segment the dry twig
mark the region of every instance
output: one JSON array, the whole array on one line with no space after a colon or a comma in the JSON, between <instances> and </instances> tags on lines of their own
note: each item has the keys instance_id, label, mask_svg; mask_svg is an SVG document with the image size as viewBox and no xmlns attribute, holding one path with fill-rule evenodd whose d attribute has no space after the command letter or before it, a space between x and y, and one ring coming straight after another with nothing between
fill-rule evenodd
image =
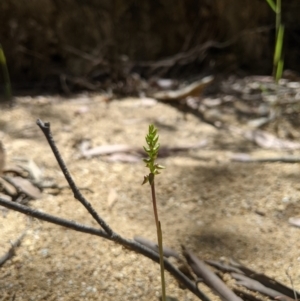
<instances>
[{"instance_id":1,"label":"dry twig","mask_svg":"<svg viewBox=\"0 0 300 301\"><path fill-rule=\"evenodd\" d=\"M191 267L195 274L202 279L203 279L203 282L213 289L222 299L222 300L231 301L241 301L243 300L239 297L228 287L226 285L219 277L206 266L204 262L198 259L191 251L184 249L184 255L186 258L188 263Z\"/></svg>"},{"instance_id":2,"label":"dry twig","mask_svg":"<svg viewBox=\"0 0 300 301\"><path fill-rule=\"evenodd\" d=\"M61 169L75 197L87 210L102 228L100 229L91 227L72 221L48 214L14 202L8 201L0 197L0 205L5 207L22 213L48 222L69 228L81 232L102 237L112 241L128 249L136 252L147 257L157 263L159 263L159 257L158 253L133 240L129 240L124 238L112 230L108 224L102 219L87 200L83 196L80 192L70 174L65 164L53 139L50 129L50 123L45 123L37 119L37 123L43 132ZM188 289L200 299L204 301L210 301L210 299L202 292L197 288L196 284L189 279L179 270L171 264L168 260L164 259L164 265L166 270L171 274Z\"/></svg>"}]
</instances>

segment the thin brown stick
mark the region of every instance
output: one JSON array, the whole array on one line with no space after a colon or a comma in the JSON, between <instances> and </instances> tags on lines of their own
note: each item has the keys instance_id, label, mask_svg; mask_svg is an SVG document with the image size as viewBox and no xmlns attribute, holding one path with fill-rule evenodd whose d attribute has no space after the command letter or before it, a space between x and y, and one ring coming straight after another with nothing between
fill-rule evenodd
<instances>
[{"instance_id":1,"label":"thin brown stick","mask_svg":"<svg viewBox=\"0 0 300 301\"><path fill-rule=\"evenodd\" d=\"M272 298L274 298L278 297L282 295L281 293L273 289L269 288L265 286L261 283L244 275L236 273L231 273L231 275L236 281L237 279L237 284L241 285L249 289L250 290L257 292L259 292ZM289 297L287 296L283 295L283 297Z\"/></svg>"},{"instance_id":2,"label":"thin brown stick","mask_svg":"<svg viewBox=\"0 0 300 301\"><path fill-rule=\"evenodd\" d=\"M272 289L277 291L281 294L289 297L290 298L294 298L295 293L296 295L299 300L300 296L300 293L294 290L293 290L281 283L272 278L260 273L258 273L244 266L240 263L239 262L232 259L230 261L230 265L236 267L243 272L246 276L259 282L265 286Z\"/></svg>"},{"instance_id":3,"label":"thin brown stick","mask_svg":"<svg viewBox=\"0 0 300 301\"><path fill-rule=\"evenodd\" d=\"M237 288L233 288L234 293L246 300L249 301L263 301L266 299L262 297L261 296L257 296L254 294L249 293L244 291Z\"/></svg>"},{"instance_id":4,"label":"thin brown stick","mask_svg":"<svg viewBox=\"0 0 300 301\"><path fill-rule=\"evenodd\" d=\"M224 263L212 260L207 260L204 262L224 272L233 272L243 274L243 272L237 268L235 267L233 267Z\"/></svg>"},{"instance_id":5,"label":"thin brown stick","mask_svg":"<svg viewBox=\"0 0 300 301\"><path fill-rule=\"evenodd\" d=\"M204 283L215 291L222 299L222 300L231 301L243 301L241 298L234 294L234 292L227 287L225 283L206 266L204 262L198 259L192 252L185 249L184 250L184 255L186 258L188 263L191 267L194 272L198 277L202 278Z\"/></svg>"},{"instance_id":6,"label":"thin brown stick","mask_svg":"<svg viewBox=\"0 0 300 301\"><path fill-rule=\"evenodd\" d=\"M140 236L135 236L134 239L137 242L145 246L158 253L159 253L159 251L158 244L152 241ZM173 257L179 260L180 260L180 257L178 253L174 250L164 245L163 247L163 251L164 257L168 258L169 257Z\"/></svg>"},{"instance_id":7,"label":"thin brown stick","mask_svg":"<svg viewBox=\"0 0 300 301\"><path fill-rule=\"evenodd\" d=\"M45 123L38 118L37 124L40 128L44 134L48 142L57 161L70 187L74 195L74 198L78 200L87 210L102 228L106 231L109 236L113 236L114 234L113 230L110 227L98 214L87 200L86 200L77 187L66 166L59 152L53 139L52 134L50 130L50 123Z\"/></svg>"},{"instance_id":8,"label":"thin brown stick","mask_svg":"<svg viewBox=\"0 0 300 301\"><path fill-rule=\"evenodd\" d=\"M152 201L153 205L153 209L155 218L156 227L158 230L159 224L158 214L157 207L156 196L155 189L154 178L154 174L150 174L149 176L149 180L151 188Z\"/></svg>"}]
</instances>

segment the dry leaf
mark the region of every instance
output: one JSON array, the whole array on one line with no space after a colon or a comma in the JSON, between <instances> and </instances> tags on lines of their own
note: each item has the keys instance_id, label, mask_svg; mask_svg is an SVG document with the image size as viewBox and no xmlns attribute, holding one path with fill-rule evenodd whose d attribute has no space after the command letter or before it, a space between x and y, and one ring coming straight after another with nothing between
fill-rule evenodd
<instances>
[{"instance_id":1,"label":"dry leaf","mask_svg":"<svg viewBox=\"0 0 300 301\"><path fill-rule=\"evenodd\" d=\"M141 162L141 156L131 154L121 153L116 153L111 155L106 158L106 161L111 162L119 162L130 163L134 163Z\"/></svg>"},{"instance_id":2,"label":"dry leaf","mask_svg":"<svg viewBox=\"0 0 300 301\"><path fill-rule=\"evenodd\" d=\"M14 158L15 162L16 161L22 162L17 166L28 172L31 178L36 182L40 182L42 178L42 172L41 170L33 160L29 159L18 158Z\"/></svg>"},{"instance_id":3,"label":"dry leaf","mask_svg":"<svg viewBox=\"0 0 300 301\"><path fill-rule=\"evenodd\" d=\"M168 89L172 88L177 85L177 81L176 81L172 79L169 79L161 78L156 81L157 86L162 89Z\"/></svg>"},{"instance_id":4,"label":"dry leaf","mask_svg":"<svg viewBox=\"0 0 300 301\"><path fill-rule=\"evenodd\" d=\"M83 157L89 158L92 157L102 155L109 155L115 153L126 152L130 152L135 150L134 148L128 145L121 144L118 144L114 145L104 145L93 148L92 149L84 150L82 152Z\"/></svg>"},{"instance_id":5,"label":"dry leaf","mask_svg":"<svg viewBox=\"0 0 300 301\"><path fill-rule=\"evenodd\" d=\"M252 128L258 128L262 127L262 126L270 121L270 118L268 117L261 117L263 118L259 118L248 121L248 125Z\"/></svg>"},{"instance_id":6,"label":"dry leaf","mask_svg":"<svg viewBox=\"0 0 300 301\"><path fill-rule=\"evenodd\" d=\"M252 158L249 154L245 153L234 153L230 154L230 159L233 161L244 162L248 162L252 160Z\"/></svg>"},{"instance_id":7,"label":"dry leaf","mask_svg":"<svg viewBox=\"0 0 300 301\"><path fill-rule=\"evenodd\" d=\"M84 153L86 151L90 148L91 143L89 139L84 139L82 140L75 143L75 144L78 148L80 152L80 153Z\"/></svg>"},{"instance_id":8,"label":"dry leaf","mask_svg":"<svg viewBox=\"0 0 300 301\"><path fill-rule=\"evenodd\" d=\"M153 98L147 97L144 97L140 98L140 103L142 107L152 107L156 105L157 104L157 100Z\"/></svg>"},{"instance_id":9,"label":"dry leaf","mask_svg":"<svg viewBox=\"0 0 300 301\"><path fill-rule=\"evenodd\" d=\"M112 208L115 204L117 201L118 194L117 193L115 189L111 188L108 195L107 200L107 204L109 209L113 209Z\"/></svg>"},{"instance_id":10,"label":"dry leaf","mask_svg":"<svg viewBox=\"0 0 300 301\"><path fill-rule=\"evenodd\" d=\"M5 177L5 181L6 180L11 184L15 186L19 191L23 193L29 197L33 199L37 199L41 197L41 193L39 189L35 186L28 180L20 177Z\"/></svg>"},{"instance_id":11,"label":"dry leaf","mask_svg":"<svg viewBox=\"0 0 300 301\"><path fill-rule=\"evenodd\" d=\"M219 98L206 98L202 100L201 103L208 107L213 107L218 106L222 104L222 100Z\"/></svg>"},{"instance_id":12,"label":"dry leaf","mask_svg":"<svg viewBox=\"0 0 300 301\"><path fill-rule=\"evenodd\" d=\"M212 76L207 76L200 80L192 83L185 87L181 89L175 91L173 90L161 91L153 94L152 97L161 100L177 100L185 98L189 96L199 96L208 85L213 81L214 77Z\"/></svg>"},{"instance_id":13,"label":"dry leaf","mask_svg":"<svg viewBox=\"0 0 300 301\"><path fill-rule=\"evenodd\" d=\"M295 299L290 298L287 296L279 296L275 297L275 300L286 301L295 301Z\"/></svg>"},{"instance_id":14,"label":"dry leaf","mask_svg":"<svg viewBox=\"0 0 300 301\"><path fill-rule=\"evenodd\" d=\"M9 182L2 178L0 178L0 185L2 189L0 189L10 196L16 196L18 192L17 191L17 190L14 185L10 184Z\"/></svg>"},{"instance_id":15,"label":"dry leaf","mask_svg":"<svg viewBox=\"0 0 300 301\"><path fill-rule=\"evenodd\" d=\"M260 282L245 275L236 273L231 273L230 275L235 279L237 284L241 286L243 286L250 290L257 292L259 292L272 298L274 298L278 296L280 296L280 292L277 291L264 285Z\"/></svg>"},{"instance_id":16,"label":"dry leaf","mask_svg":"<svg viewBox=\"0 0 300 301\"><path fill-rule=\"evenodd\" d=\"M290 150L295 150L300 149L300 143L291 141L289 140L280 139L273 135L264 131L256 130L252 130L254 131L246 131L244 134L245 138L256 143L259 146L263 148L270 149L274 149L281 150L285 149Z\"/></svg>"},{"instance_id":17,"label":"dry leaf","mask_svg":"<svg viewBox=\"0 0 300 301\"><path fill-rule=\"evenodd\" d=\"M7 201L12 201L12 197L8 195L0 193L0 198L1 198Z\"/></svg>"},{"instance_id":18,"label":"dry leaf","mask_svg":"<svg viewBox=\"0 0 300 301\"><path fill-rule=\"evenodd\" d=\"M77 116L86 114L90 110L88 106L81 106L74 111L74 115Z\"/></svg>"},{"instance_id":19,"label":"dry leaf","mask_svg":"<svg viewBox=\"0 0 300 301\"><path fill-rule=\"evenodd\" d=\"M289 218L288 222L292 225L298 227L300 227L300 218L298 217L293 217Z\"/></svg>"}]
</instances>

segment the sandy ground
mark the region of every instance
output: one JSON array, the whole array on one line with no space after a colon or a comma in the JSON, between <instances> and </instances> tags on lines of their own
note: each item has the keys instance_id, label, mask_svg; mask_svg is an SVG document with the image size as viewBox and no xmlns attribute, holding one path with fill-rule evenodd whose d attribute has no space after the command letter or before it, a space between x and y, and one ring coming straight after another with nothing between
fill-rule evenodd
<instances>
[{"instance_id":1,"label":"sandy ground","mask_svg":"<svg viewBox=\"0 0 300 301\"><path fill-rule=\"evenodd\" d=\"M142 162L136 163L108 162L105 158L77 159L76 143L83 139L90 139L92 146L123 143L141 147L149 124L153 123L159 128L160 140L163 146L187 145L207 140L205 148L176 154L158 161L167 167L157 179L157 192L165 244L179 251L182 243L203 259L235 258L254 270L264 273L290 286L290 281L286 274L287 268L296 288L300 290L300 245L299 241L300 229L288 224L288 217L300 215L300 164L268 163L246 163L230 162L229 155L233 152L246 152L256 155L274 155L274 151L265 151L240 137L202 122L192 115L186 115L165 104L144 102L139 99L128 99L105 102L104 97L95 95L81 95L74 99L48 98L23 98L15 108L1 112L0 126L2 141L6 149L8 164L12 164L14 157L32 158L43 171L44 177L52 178L63 187L66 183L43 135L35 124L37 118L50 122L55 140L78 186L86 189L82 191L98 212L111 226L115 231L128 238L138 235L154 240L156 236L149 187L140 185L147 171ZM15 256L0 269L0 300L157 300L160 293L160 281L159 266L150 260L103 239L80 233L31 218L15 212L3 210L0 214L0 256L8 250L11 241L15 240L24 229L29 229ZM29 202L31 207L89 225L97 226L81 205L74 199L69 189L65 189L54 195L45 190L41 199ZM182 301L198 300L192 293L180 289L174 279L167 273L167 294ZM214 300L221 300L207 289L206 293Z\"/></svg>"}]
</instances>

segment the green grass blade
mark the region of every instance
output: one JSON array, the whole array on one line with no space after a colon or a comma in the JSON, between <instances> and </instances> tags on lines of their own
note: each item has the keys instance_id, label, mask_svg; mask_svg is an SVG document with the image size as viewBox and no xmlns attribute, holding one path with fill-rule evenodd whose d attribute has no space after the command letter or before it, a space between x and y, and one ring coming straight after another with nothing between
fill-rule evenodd
<instances>
[{"instance_id":1,"label":"green grass blade","mask_svg":"<svg viewBox=\"0 0 300 301\"><path fill-rule=\"evenodd\" d=\"M281 0L277 0L276 7L276 14L281 14Z\"/></svg>"},{"instance_id":2,"label":"green grass blade","mask_svg":"<svg viewBox=\"0 0 300 301\"><path fill-rule=\"evenodd\" d=\"M274 65L276 66L278 64L282 57L283 40L284 36L284 26L280 24L277 36L276 44L275 48L274 59Z\"/></svg>"},{"instance_id":3,"label":"green grass blade","mask_svg":"<svg viewBox=\"0 0 300 301\"><path fill-rule=\"evenodd\" d=\"M283 70L284 64L284 60L282 59L280 59L277 66L275 81L276 80L277 83L282 77Z\"/></svg>"},{"instance_id":4,"label":"green grass blade","mask_svg":"<svg viewBox=\"0 0 300 301\"><path fill-rule=\"evenodd\" d=\"M0 43L0 64L2 69L4 81L4 93L6 98L11 99L12 96L10 79L8 70L6 62L6 60L3 49Z\"/></svg>"},{"instance_id":5,"label":"green grass blade","mask_svg":"<svg viewBox=\"0 0 300 301\"><path fill-rule=\"evenodd\" d=\"M274 12L276 13L277 12L277 8L275 2L272 0L266 0L269 5Z\"/></svg>"}]
</instances>

